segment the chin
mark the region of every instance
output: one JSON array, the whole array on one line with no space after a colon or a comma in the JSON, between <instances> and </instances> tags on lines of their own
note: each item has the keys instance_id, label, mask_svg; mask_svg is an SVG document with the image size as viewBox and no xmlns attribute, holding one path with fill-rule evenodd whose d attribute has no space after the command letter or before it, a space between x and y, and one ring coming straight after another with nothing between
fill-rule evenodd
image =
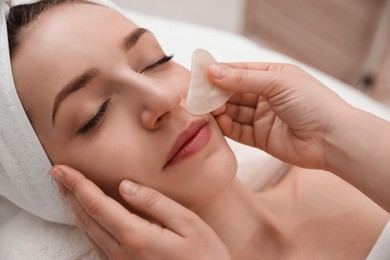
<instances>
[{"instance_id":1,"label":"chin","mask_svg":"<svg viewBox=\"0 0 390 260\"><path fill-rule=\"evenodd\" d=\"M189 208L194 209L206 203L211 200L226 189L233 181L235 179L237 171L237 160L232 150L225 140L223 144L219 143L216 150L215 150L200 163L193 167L190 171L193 177L189 182L190 185L185 192L187 200L183 204Z\"/></svg>"}]
</instances>

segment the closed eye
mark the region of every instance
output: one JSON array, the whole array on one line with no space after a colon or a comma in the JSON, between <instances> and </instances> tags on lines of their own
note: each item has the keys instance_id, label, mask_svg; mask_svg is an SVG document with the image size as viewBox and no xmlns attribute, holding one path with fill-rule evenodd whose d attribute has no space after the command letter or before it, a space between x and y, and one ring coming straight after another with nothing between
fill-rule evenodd
<instances>
[{"instance_id":1,"label":"closed eye","mask_svg":"<svg viewBox=\"0 0 390 260\"><path fill-rule=\"evenodd\" d=\"M140 73L141 73L145 72L150 71L170 61L173 57L173 55L168 55L170 56L164 55L165 56L156 62L147 66L147 67L140 71Z\"/></svg>"},{"instance_id":2,"label":"closed eye","mask_svg":"<svg viewBox=\"0 0 390 260\"><path fill-rule=\"evenodd\" d=\"M86 134L93 130L99 123L103 118L107 109L107 107L111 99L107 99L101 106L99 110L95 116L82 127L79 131L80 134Z\"/></svg>"}]
</instances>

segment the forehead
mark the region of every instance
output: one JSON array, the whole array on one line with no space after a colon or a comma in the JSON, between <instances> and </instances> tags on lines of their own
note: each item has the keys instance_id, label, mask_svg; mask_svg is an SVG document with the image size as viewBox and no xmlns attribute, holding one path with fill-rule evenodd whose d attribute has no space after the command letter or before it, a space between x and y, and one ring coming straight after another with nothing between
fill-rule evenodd
<instances>
[{"instance_id":1,"label":"forehead","mask_svg":"<svg viewBox=\"0 0 390 260\"><path fill-rule=\"evenodd\" d=\"M63 85L76 74L88 68L93 64L107 64L107 61L119 59L119 55L120 45L125 36L139 27L125 17L110 9L97 5L85 3L72 3L58 6L43 13L32 24L23 35L18 51L12 61L12 66L15 83L24 107L33 113L39 106L48 105L45 101L52 100L59 87ZM48 109L41 109L47 112Z\"/></svg>"},{"instance_id":2,"label":"forehead","mask_svg":"<svg viewBox=\"0 0 390 260\"><path fill-rule=\"evenodd\" d=\"M52 46L61 46L65 43L68 45L73 42L77 45L82 40L86 44L94 40L101 42L105 39L110 40L116 40L112 38L121 35L123 30L129 31L134 30L137 26L132 22L118 13L108 8L93 4L85 3L72 3L60 5L49 10L41 15L34 24L31 29L26 35L26 42L39 42L47 47Z\"/></svg>"},{"instance_id":3,"label":"forehead","mask_svg":"<svg viewBox=\"0 0 390 260\"><path fill-rule=\"evenodd\" d=\"M65 4L55 7L40 15L24 33L20 43L19 51L12 60L13 66L17 68L14 73L20 72L24 74L31 70L28 65L37 64L43 65L47 64L49 69L54 70L53 63L56 64L63 60L69 60L69 57L76 56L80 58L72 61L80 62L85 58L96 56L99 51L102 55L101 48L109 48L118 47L124 36L139 27L126 18L114 11L104 7L92 4L84 3L72 3L70 4ZM17 78L18 75L13 75Z\"/></svg>"}]
</instances>

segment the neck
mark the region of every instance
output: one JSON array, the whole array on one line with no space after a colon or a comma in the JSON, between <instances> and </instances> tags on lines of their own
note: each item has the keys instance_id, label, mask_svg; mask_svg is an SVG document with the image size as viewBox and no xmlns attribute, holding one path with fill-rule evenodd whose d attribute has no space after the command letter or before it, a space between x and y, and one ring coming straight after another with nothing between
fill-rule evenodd
<instances>
[{"instance_id":1,"label":"neck","mask_svg":"<svg viewBox=\"0 0 390 260\"><path fill-rule=\"evenodd\" d=\"M197 214L214 230L227 247L230 253L233 258L238 257L244 251L246 255L250 252L261 250L262 246L266 244L269 246L274 241L273 236L275 236L275 230L272 224L266 219L270 219L264 206L258 201L259 197L242 184L238 179L235 179L227 188L207 203L192 210Z\"/></svg>"}]
</instances>

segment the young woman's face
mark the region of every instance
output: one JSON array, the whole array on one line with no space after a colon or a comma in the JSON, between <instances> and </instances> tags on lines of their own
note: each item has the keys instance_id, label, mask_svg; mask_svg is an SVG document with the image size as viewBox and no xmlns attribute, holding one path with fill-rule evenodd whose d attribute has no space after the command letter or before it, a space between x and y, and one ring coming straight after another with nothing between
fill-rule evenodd
<instances>
[{"instance_id":1,"label":"young woman's face","mask_svg":"<svg viewBox=\"0 0 390 260\"><path fill-rule=\"evenodd\" d=\"M89 4L70 4L57 7L41 15L23 37L19 51L13 59L12 64L15 82L23 104L38 136L53 164L66 164L76 168L97 184L109 195L119 200L118 187L121 180L128 179L156 189L189 207L195 207L203 203L222 190L232 179L236 170L236 162L212 115L196 116L190 115L184 108L190 72L167 58L152 33L140 28L129 20L106 8Z\"/></svg>"}]
</instances>

